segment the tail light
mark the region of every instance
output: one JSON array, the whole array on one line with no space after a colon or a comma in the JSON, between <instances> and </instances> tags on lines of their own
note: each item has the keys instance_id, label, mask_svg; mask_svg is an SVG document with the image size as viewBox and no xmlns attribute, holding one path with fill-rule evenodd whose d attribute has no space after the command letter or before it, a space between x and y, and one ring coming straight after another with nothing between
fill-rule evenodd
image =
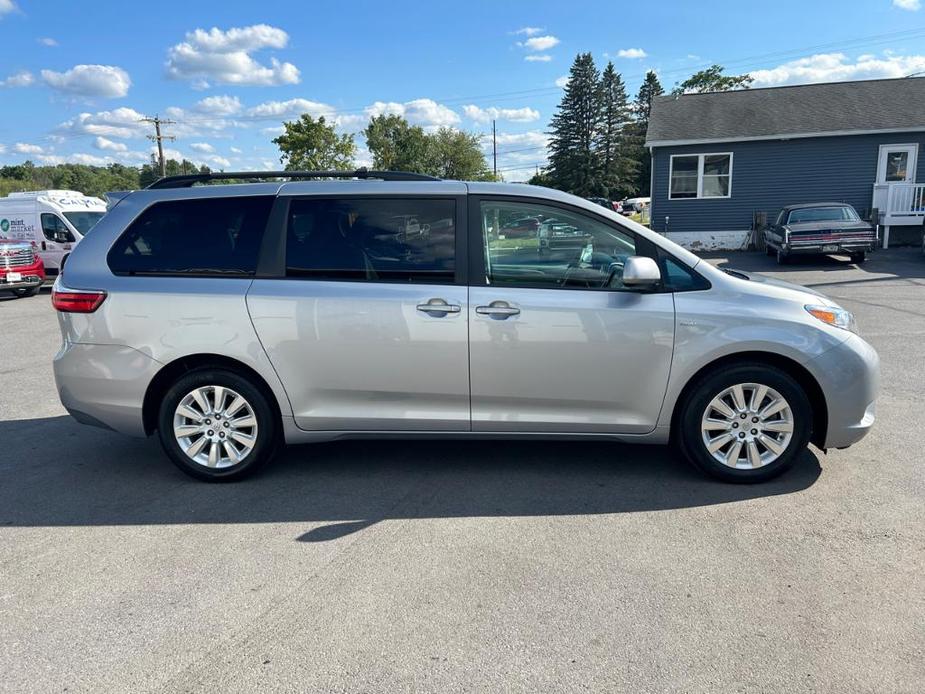
<instances>
[{"instance_id":1,"label":"tail light","mask_svg":"<svg viewBox=\"0 0 925 694\"><path fill-rule=\"evenodd\" d=\"M56 283L52 291L52 305L57 311L71 313L92 313L100 307L106 298L106 292L95 290L75 290Z\"/></svg>"}]
</instances>

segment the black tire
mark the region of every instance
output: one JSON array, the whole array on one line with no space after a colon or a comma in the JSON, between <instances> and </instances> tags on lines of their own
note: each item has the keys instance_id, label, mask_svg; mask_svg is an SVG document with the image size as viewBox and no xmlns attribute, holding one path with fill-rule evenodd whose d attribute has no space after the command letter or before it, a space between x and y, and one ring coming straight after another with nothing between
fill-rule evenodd
<instances>
[{"instance_id":1,"label":"black tire","mask_svg":"<svg viewBox=\"0 0 925 694\"><path fill-rule=\"evenodd\" d=\"M808 444L812 428L812 410L805 392L791 376L777 368L758 363L744 363L721 369L700 379L691 389L682 406L678 420L678 440L685 455L694 465L707 474L724 481L738 483L752 483L765 481L775 477L791 467ZM790 406L793 422L793 429L790 441L776 459L762 467L750 468L735 468L718 461L708 451L701 428L702 421L708 406L715 397L731 386L750 383L768 386L781 395Z\"/></svg>"},{"instance_id":2,"label":"black tire","mask_svg":"<svg viewBox=\"0 0 925 694\"><path fill-rule=\"evenodd\" d=\"M182 376L168 389L161 402L158 414L158 433L161 444L168 457L184 472L200 480L211 482L226 482L240 480L254 473L268 463L278 450L282 434L268 395L248 379L227 370L206 368L193 371ZM250 407L256 420L256 442L241 462L221 468L210 468L189 458L174 435L174 415L181 400L198 388L220 386L240 394ZM217 423L212 429L218 429Z\"/></svg>"},{"instance_id":3,"label":"black tire","mask_svg":"<svg viewBox=\"0 0 925 694\"><path fill-rule=\"evenodd\" d=\"M35 287L18 289L14 290L15 295L20 298L27 297L32 297L38 294L41 288L41 285Z\"/></svg>"},{"instance_id":4,"label":"black tire","mask_svg":"<svg viewBox=\"0 0 925 694\"><path fill-rule=\"evenodd\" d=\"M860 264L866 261L866 252L861 252L859 253L854 253L850 254L850 262L856 264Z\"/></svg>"},{"instance_id":5,"label":"black tire","mask_svg":"<svg viewBox=\"0 0 925 694\"><path fill-rule=\"evenodd\" d=\"M777 249L776 254L776 260L778 265L783 265L787 264L788 260L788 254L784 252L780 249Z\"/></svg>"}]
</instances>

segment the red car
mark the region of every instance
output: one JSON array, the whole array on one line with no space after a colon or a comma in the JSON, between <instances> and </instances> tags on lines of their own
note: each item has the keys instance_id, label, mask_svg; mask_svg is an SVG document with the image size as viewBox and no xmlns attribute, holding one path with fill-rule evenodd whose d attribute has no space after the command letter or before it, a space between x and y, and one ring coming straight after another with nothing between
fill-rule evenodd
<instances>
[{"instance_id":1,"label":"red car","mask_svg":"<svg viewBox=\"0 0 925 694\"><path fill-rule=\"evenodd\" d=\"M34 296L39 292L45 279L45 271L43 262L30 242L0 238L0 291L12 291L17 297Z\"/></svg>"}]
</instances>

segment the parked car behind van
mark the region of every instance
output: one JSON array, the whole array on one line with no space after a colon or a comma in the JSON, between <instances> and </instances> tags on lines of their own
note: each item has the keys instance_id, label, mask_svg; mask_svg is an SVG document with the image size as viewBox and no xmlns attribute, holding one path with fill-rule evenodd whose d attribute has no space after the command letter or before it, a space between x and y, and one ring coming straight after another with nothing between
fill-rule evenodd
<instances>
[{"instance_id":1,"label":"parked car behind van","mask_svg":"<svg viewBox=\"0 0 925 694\"><path fill-rule=\"evenodd\" d=\"M745 273L723 272L655 233L587 200L542 187L438 180L412 174L360 171L287 174L283 176L360 179L206 185L212 178L261 176L229 173L168 178L123 198L74 251L52 294L64 339L53 365L61 402L77 420L135 436L158 435L169 458L187 473L208 481L238 479L266 464L280 444L372 436L606 439L644 443L675 443L703 471L730 482L756 482L781 473L796 461L810 441L823 448L843 448L860 441L873 425L878 381L878 355L860 336L852 315L829 298L805 288ZM509 244L498 231L524 227L524 220L545 220L552 245ZM406 233L408 218L428 232Z\"/></svg>"},{"instance_id":2,"label":"parked car behind van","mask_svg":"<svg viewBox=\"0 0 925 694\"><path fill-rule=\"evenodd\" d=\"M59 272L73 249L106 213L106 203L98 198L86 196L76 191L62 190L46 190L27 192L15 192L0 200L0 229L6 228L3 234L8 238L29 242L34 245L46 268L53 273Z\"/></svg>"},{"instance_id":3,"label":"parked car behind van","mask_svg":"<svg viewBox=\"0 0 925 694\"><path fill-rule=\"evenodd\" d=\"M854 208L849 204L828 202L791 205L783 208L774 221L764 232L768 255L775 255L779 264L783 264L793 255L846 254L854 264L864 262L867 254L875 249L877 239L875 226L862 220Z\"/></svg>"}]
</instances>

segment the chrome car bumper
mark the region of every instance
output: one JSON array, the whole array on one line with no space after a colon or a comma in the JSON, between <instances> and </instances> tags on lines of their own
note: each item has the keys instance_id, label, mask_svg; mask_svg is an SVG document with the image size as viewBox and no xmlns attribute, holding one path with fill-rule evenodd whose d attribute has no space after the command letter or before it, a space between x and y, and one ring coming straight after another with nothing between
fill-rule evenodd
<instances>
[{"instance_id":1,"label":"chrome car bumper","mask_svg":"<svg viewBox=\"0 0 925 694\"><path fill-rule=\"evenodd\" d=\"M20 281L16 282L7 282L5 276L0 276L0 290L10 290L34 288L43 284L44 280L43 278L37 275L24 275Z\"/></svg>"}]
</instances>

